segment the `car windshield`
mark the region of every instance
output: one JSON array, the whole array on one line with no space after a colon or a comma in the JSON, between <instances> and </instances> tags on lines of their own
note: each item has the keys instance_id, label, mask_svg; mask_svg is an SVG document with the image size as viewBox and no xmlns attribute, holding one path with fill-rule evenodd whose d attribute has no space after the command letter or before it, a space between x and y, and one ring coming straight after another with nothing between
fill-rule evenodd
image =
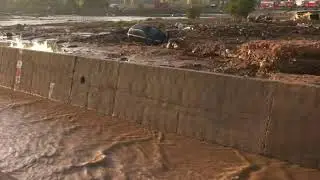
<instances>
[{"instance_id":1,"label":"car windshield","mask_svg":"<svg viewBox=\"0 0 320 180\"><path fill-rule=\"evenodd\" d=\"M145 32L139 29L134 30L134 33L133 34L143 37L147 36L146 35Z\"/></svg>"},{"instance_id":2,"label":"car windshield","mask_svg":"<svg viewBox=\"0 0 320 180\"><path fill-rule=\"evenodd\" d=\"M148 36L155 36L159 34L160 32L157 28L153 27L146 27L145 26L144 31Z\"/></svg>"}]
</instances>

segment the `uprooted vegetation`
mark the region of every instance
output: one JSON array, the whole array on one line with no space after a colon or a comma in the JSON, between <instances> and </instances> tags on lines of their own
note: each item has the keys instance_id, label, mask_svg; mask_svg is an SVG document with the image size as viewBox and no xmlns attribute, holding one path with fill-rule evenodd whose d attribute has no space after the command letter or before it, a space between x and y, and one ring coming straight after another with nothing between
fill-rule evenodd
<instances>
[{"instance_id":1,"label":"uprooted vegetation","mask_svg":"<svg viewBox=\"0 0 320 180\"><path fill-rule=\"evenodd\" d=\"M237 53L240 59L242 59L248 65L253 65L259 67L259 71L270 72L278 72L298 74L305 74L320 75L320 41L304 40L295 40L291 41L285 40L280 40L278 41L255 41L244 44L240 47Z\"/></svg>"}]
</instances>

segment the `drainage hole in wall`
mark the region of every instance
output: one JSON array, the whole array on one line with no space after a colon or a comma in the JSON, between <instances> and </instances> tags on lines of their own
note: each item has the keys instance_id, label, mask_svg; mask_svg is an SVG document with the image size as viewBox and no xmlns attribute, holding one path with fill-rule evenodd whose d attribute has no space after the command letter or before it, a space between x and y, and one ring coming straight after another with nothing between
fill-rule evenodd
<instances>
[{"instance_id":1,"label":"drainage hole in wall","mask_svg":"<svg viewBox=\"0 0 320 180\"><path fill-rule=\"evenodd\" d=\"M84 84L85 82L85 77L83 76L81 76L80 81L81 84Z\"/></svg>"}]
</instances>

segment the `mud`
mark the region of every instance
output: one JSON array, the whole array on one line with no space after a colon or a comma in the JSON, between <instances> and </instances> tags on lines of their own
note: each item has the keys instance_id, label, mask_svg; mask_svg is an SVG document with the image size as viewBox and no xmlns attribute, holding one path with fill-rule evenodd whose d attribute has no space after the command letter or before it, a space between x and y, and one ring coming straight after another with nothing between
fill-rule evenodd
<instances>
[{"instance_id":1,"label":"mud","mask_svg":"<svg viewBox=\"0 0 320 180\"><path fill-rule=\"evenodd\" d=\"M160 66L165 66L232 74L242 76L275 79L275 74L282 73L281 79L278 75L277 80L301 83L318 84L319 67L318 58L320 33L319 24L307 24L303 25L288 21L276 21L268 23L257 23L237 22L222 16L190 21L186 19L150 19L141 21L119 22L72 22L54 24L6 26L1 28L2 42L7 42L17 37L23 40L36 41L48 41L54 52L121 61L128 61L136 63ZM149 24L169 32L169 37L174 40L170 45L148 46L141 43L131 42L127 39L126 32L135 23ZM11 38L5 35L11 33ZM294 79L292 75L298 75Z\"/></svg>"},{"instance_id":2,"label":"mud","mask_svg":"<svg viewBox=\"0 0 320 180\"><path fill-rule=\"evenodd\" d=\"M226 180L233 179L248 180L277 179L304 179L315 180L320 178L320 171L311 169L305 169L298 166L259 156L245 153L232 149L170 134L163 134L145 129L127 120L121 120L110 117L106 117L87 110L58 103L1 88L0 93L0 178L8 180L8 178L21 180L52 179L142 179L217 179Z\"/></svg>"}]
</instances>

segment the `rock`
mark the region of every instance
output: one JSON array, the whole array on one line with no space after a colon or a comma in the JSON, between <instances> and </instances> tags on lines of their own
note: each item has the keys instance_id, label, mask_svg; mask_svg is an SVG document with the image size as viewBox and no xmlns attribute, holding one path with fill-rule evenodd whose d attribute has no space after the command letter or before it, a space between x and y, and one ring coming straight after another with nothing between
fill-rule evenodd
<instances>
[{"instance_id":1,"label":"rock","mask_svg":"<svg viewBox=\"0 0 320 180\"><path fill-rule=\"evenodd\" d=\"M194 27L190 26L183 28L184 31L190 31L194 30Z\"/></svg>"},{"instance_id":2,"label":"rock","mask_svg":"<svg viewBox=\"0 0 320 180\"><path fill-rule=\"evenodd\" d=\"M223 57L230 58L234 58L238 57L234 54L232 52L230 49L225 49L225 50L221 52L221 56Z\"/></svg>"},{"instance_id":3,"label":"rock","mask_svg":"<svg viewBox=\"0 0 320 180\"><path fill-rule=\"evenodd\" d=\"M192 51L193 54L198 53L200 51L199 47L195 47Z\"/></svg>"},{"instance_id":4,"label":"rock","mask_svg":"<svg viewBox=\"0 0 320 180\"><path fill-rule=\"evenodd\" d=\"M176 49L181 48L183 43L183 39L179 38L173 38L175 39L170 39L167 44L166 47L168 49Z\"/></svg>"},{"instance_id":5,"label":"rock","mask_svg":"<svg viewBox=\"0 0 320 180\"><path fill-rule=\"evenodd\" d=\"M185 27L184 26L183 24L178 22L179 23L174 24L176 25L174 26L180 30L181 30Z\"/></svg>"}]
</instances>

